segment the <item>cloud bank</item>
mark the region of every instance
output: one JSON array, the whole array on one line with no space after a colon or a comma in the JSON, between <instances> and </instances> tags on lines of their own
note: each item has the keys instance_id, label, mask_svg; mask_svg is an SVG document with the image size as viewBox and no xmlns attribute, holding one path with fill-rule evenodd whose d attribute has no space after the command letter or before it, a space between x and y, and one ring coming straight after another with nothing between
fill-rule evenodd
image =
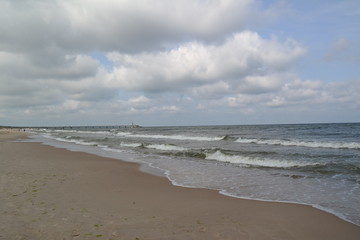
<instances>
[{"instance_id":1,"label":"cloud bank","mask_svg":"<svg viewBox=\"0 0 360 240\"><path fill-rule=\"evenodd\" d=\"M347 83L329 83L315 79L309 80L300 79L296 73L296 66L307 53L307 46L289 37L263 36L256 31L256 26L266 26L286 12L288 5L279 3L266 7L258 1L216 0L173 1L161 0L150 1L140 0L127 1L123 0L29 1L4 1L0 2L0 85L0 118L4 124L41 125L82 124L124 124L133 119L140 121L147 118L142 124L169 124L176 119L178 124L203 123L236 123L218 118L212 122L205 118L201 123L198 115L213 117L228 114L240 117L283 110L284 112L292 110L306 111L315 107L319 109L330 106L346 106L358 98L359 83L355 81ZM346 41L341 39L334 45L334 49L326 58L331 58L346 46Z\"/></svg>"}]
</instances>

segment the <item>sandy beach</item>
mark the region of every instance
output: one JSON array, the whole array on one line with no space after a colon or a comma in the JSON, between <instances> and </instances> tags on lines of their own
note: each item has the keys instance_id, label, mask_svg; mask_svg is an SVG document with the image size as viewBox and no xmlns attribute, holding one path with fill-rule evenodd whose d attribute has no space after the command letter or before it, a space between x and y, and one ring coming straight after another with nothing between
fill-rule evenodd
<instances>
[{"instance_id":1,"label":"sandy beach","mask_svg":"<svg viewBox=\"0 0 360 240\"><path fill-rule=\"evenodd\" d=\"M138 170L139 165L79 152L75 152L30 142L18 142L13 140L26 137L23 132L16 130L0 130L0 240L23 239L101 239L107 240L134 239L256 239L360 239L360 228L333 215L311 207L297 204L277 203L238 199L224 196L213 190L184 188L174 186L165 178L149 175Z\"/></svg>"}]
</instances>

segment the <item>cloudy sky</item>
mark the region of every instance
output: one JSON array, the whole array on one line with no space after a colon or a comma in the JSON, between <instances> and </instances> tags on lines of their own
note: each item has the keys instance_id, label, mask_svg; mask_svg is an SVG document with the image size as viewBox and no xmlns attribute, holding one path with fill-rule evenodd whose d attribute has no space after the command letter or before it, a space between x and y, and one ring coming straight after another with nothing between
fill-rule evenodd
<instances>
[{"instance_id":1,"label":"cloudy sky","mask_svg":"<svg viewBox=\"0 0 360 240\"><path fill-rule=\"evenodd\" d=\"M121 125L134 123L147 126L170 125L247 124L279 123L360 122L360 0L318 0L314 1L284 0L111 0L0 0L0 125L25 125L29 126L58 125Z\"/></svg>"}]
</instances>

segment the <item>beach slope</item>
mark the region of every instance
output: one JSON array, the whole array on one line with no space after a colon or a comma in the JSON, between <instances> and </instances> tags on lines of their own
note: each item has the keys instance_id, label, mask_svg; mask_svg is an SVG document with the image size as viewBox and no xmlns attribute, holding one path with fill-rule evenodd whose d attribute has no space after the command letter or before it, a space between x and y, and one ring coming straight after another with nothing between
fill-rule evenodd
<instances>
[{"instance_id":1,"label":"beach slope","mask_svg":"<svg viewBox=\"0 0 360 240\"><path fill-rule=\"evenodd\" d=\"M129 163L79 152L75 152L30 142L17 142L12 140L26 136L18 131L8 131L2 130L0 136L0 240L23 239L114 239L182 239L329 239L360 239L360 227L344 221L335 216L309 206L295 204L277 203L238 199L221 195L212 190L175 187L165 178L150 175L139 171L137 164Z\"/></svg>"}]
</instances>

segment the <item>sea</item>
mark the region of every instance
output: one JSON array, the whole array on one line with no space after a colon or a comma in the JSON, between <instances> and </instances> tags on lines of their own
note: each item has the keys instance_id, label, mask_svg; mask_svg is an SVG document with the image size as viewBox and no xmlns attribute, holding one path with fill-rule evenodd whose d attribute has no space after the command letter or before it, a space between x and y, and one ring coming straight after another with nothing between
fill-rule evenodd
<instances>
[{"instance_id":1,"label":"sea","mask_svg":"<svg viewBox=\"0 0 360 240\"><path fill-rule=\"evenodd\" d=\"M30 140L74 151L81 151L141 164L141 170L156 175L167 177L174 185L218 190L222 194L239 198L306 204L334 214L343 219L360 226L360 123L338 123L332 124L250 125L226 126L133 127L117 126L45 128L27 129L31 134Z\"/></svg>"}]
</instances>

